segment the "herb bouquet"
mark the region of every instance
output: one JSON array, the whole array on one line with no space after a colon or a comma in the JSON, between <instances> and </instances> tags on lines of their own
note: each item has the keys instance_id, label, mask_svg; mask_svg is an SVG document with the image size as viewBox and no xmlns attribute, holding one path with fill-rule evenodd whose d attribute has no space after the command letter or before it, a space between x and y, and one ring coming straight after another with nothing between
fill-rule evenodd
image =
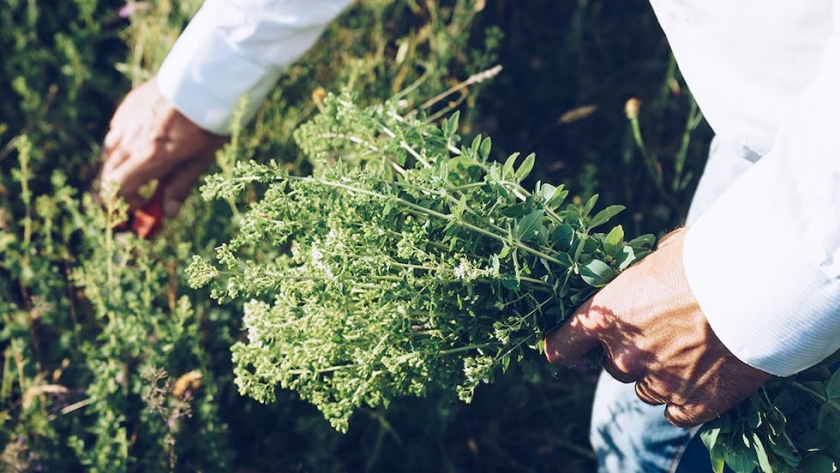
<instances>
[{"instance_id":1,"label":"herb bouquet","mask_svg":"<svg viewBox=\"0 0 840 473\"><path fill-rule=\"evenodd\" d=\"M362 110L347 95L327 98L324 112L295 133L299 145L316 163L312 176L294 176L277 164L238 163L231 171L209 178L203 189L204 197L233 200L242 192L260 196L241 217L239 235L217 249L217 264L196 257L188 270L193 286L213 284L213 296L220 300L245 299L244 320L248 339L233 346L236 380L241 392L264 402L273 401L277 387L292 389L317 407L337 430L346 431L351 414L358 407L385 405L398 396L431 394L469 401L476 387L515 365L527 372L547 365L541 354L543 335L622 270L649 253L654 237L646 235L627 242L621 226L603 227L622 207L613 205L595 213L596 196L581 206L566 203L568 190L539 182L530 190L521 185L534 166L534 157L511 156L503 163L489 161L491 139L478 137L468 147L459 143L457 114L437 125L417 116L401 114L396 101ZM819 410L828 423L838 415L820 408L829 405L801 390L776 385L775 391L762 390L704 433L717 470L726 462L739 471L751 471L757 464L766 472L792 470L809 456L832 463L829 446L836 440L806 422L795 435L812 434L810 451L786 434L786 416L769 394L810 402L795 409ZM825 390L830 380L825 374L812 378Z\"/></svg>"}]
</instances>

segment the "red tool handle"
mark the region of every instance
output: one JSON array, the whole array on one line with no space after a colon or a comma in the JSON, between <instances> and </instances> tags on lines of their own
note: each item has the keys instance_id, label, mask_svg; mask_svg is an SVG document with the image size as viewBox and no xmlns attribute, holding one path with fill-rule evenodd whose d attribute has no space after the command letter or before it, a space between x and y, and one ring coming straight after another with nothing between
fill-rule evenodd
<instances>
[{"instance_id":1,"label":"red tool handle","mask_svg":"<svg viewBox=\"0 0 840 473\"><path fill-rule=\"evenodd\" d=\"M137 235L146 239L150 239L159 231L163 224L163 186L158 185L154 193L147 203L142 208L135 211L130 224L132 231Z\"/></svg>"}]
</instances>

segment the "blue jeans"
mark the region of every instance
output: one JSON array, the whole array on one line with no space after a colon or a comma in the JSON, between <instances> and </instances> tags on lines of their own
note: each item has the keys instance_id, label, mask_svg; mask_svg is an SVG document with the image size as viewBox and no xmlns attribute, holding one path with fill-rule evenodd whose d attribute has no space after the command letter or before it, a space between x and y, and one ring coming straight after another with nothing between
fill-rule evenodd
<instances>
[{"instance_id":1,"label":"blue jeans","mask_svg":"<svg viewBox=\"0 0 840 473\"><path fill-rule=\"evenodd\" d=\"M700 428L677 428L664 419L664 406L651 406L643 403L637 398L633 384L622 384L610 377L605 371L601 373L594 403L590 435L591 444L598 458L598 473L712 473L712 468L708 452L697 434Z\"/></svg>"}]
</instances>

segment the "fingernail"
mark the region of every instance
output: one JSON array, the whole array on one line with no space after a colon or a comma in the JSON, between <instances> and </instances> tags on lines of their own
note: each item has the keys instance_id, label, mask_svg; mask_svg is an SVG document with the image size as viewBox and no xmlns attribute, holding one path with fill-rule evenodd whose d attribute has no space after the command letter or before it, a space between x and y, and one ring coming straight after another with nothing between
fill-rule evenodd
<instances>
[{"instance_id":1,"label":"fingernail","mask_svg":"<svg viewBox=\"0 0 840 473\"><path fill-rule=\"evenodd\" d=\"M166 200L163 206L164 214L167 219L174 219L179 214L181 203L175 200Z\"/></svg>"}]
</instances>

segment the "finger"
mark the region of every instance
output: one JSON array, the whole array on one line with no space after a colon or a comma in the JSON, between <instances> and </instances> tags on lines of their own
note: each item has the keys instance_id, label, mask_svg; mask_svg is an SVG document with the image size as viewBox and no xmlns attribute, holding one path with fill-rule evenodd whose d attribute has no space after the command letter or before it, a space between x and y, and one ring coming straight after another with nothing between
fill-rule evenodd
<instances>
[{"instance_id":1,"label":"finger","mask_svg":"<svg viewBox=\"0 0 840 473\"><path fill-rule=\"evenodd\" d=\"M616 364L610 360L604 360L604 368L606 372L616 380L622 383L627 384L632 383L637 381L638 377L631 373L616 366Z\"/></svg>"},{"instance_id":2,"label":"finger","mask_svg":"<svg viewBox=\"0 0 840 473\"><path fill-rule=\"evenodd\" d=\"M114 178L114 171L129 158L129 153L125 150L121 148L116 149L111 151L105 159L101 172L102 181L109 182L107 181L116 182Z\"/></svg>"},{"instance_id":3,"label":"finger","mask_svg":"<svg viewBox=\"0 0 840 473\"><path fill-rule=\"evenodd\" d=\"M120 184L120 195L126 195L135 193L146 183L154 179L162 179L173 171L177 165L176 159L168 159L160 154L154 147L150 146L128 156L124 161L108 173L107 180Z\"/></svg>"},{"instance_id":4,"label":"finger","mask_svg":"<svg viewBox=\"0 0 840 473\"><path fill-rule=\"evenodd\" d=\"M118 147L121 141L122 133L115 130L116 129L111 129L106 135L103 141L103 145L102 154L103 161L107 163L111 157L113 153Z\"/></svg>"},{"instance_id":5,"label":"finger","mask_svg":"<svg viewBox=\"0 0 840 473\"><path fill-rule=\"evenodd\" d=\"M654 406L667 404L667 400L662 395L658 394L642 380L635 383L636 396L643 402L650 405L654 405Z\"/></svg>"},{"instance_id":6,"label":"finger","mask_svg":"<svg viewBox=\"0 0 840 473\"><path fill-rule=\"evenodd\" d=\"M179 168L170 176L166 180L164 184L163 197L163 208L164 216L169 219L175 218L178 214L182 204L190 194L192 189L201 176L210 166L213 162L214 158L211 156L191 160Z\"/></svg>"},{"instance_id":7,"label":"finger","mask_svg":"<svg viewBox=\"0 0 840 473\"><path fill-rule=\"evenodd\" d=\"M561 365L571 365L580 363L586 353L599 346L600 341L597 335L599 326L603 325L600 320L601 316L598 312L592 309L592 298L583 304L568 321L555 330L546 335L545 340L546 357L550 363Z\"/></svg>"},{"instance_id":8,"label":"finger","mask_svg":"<svg viewBox=\"0 0 840 473\"><path fill-rule=\"evenodd\" d=\"M141 140L144 127L139 125L128 128L122 128L117 132L113 132L117 138L109 138L112 132L109 132L109 136L106 136L106 140L112 140L109 144L104 146L107 148L113 143L113 148L107 149L108 155L105 159L101 174L104 181L111 181L116 182L121 185L125 184L114 175L116 169L121 166L134 155L138 154L139 149L138 144Z\"/></svg>"},{"instance_id":9,"label":"finger","mask_svg":"<svg viewBox=\"0 0 840 473\"><path fill-rule=\"evenodd\" d=\"M668 404L665 411L665 418L673 425L679 427L692 427L715 419L719 417L720 413L706 406L698 404L688 404L684 405Z\"/></svg>"}]
</instances>

